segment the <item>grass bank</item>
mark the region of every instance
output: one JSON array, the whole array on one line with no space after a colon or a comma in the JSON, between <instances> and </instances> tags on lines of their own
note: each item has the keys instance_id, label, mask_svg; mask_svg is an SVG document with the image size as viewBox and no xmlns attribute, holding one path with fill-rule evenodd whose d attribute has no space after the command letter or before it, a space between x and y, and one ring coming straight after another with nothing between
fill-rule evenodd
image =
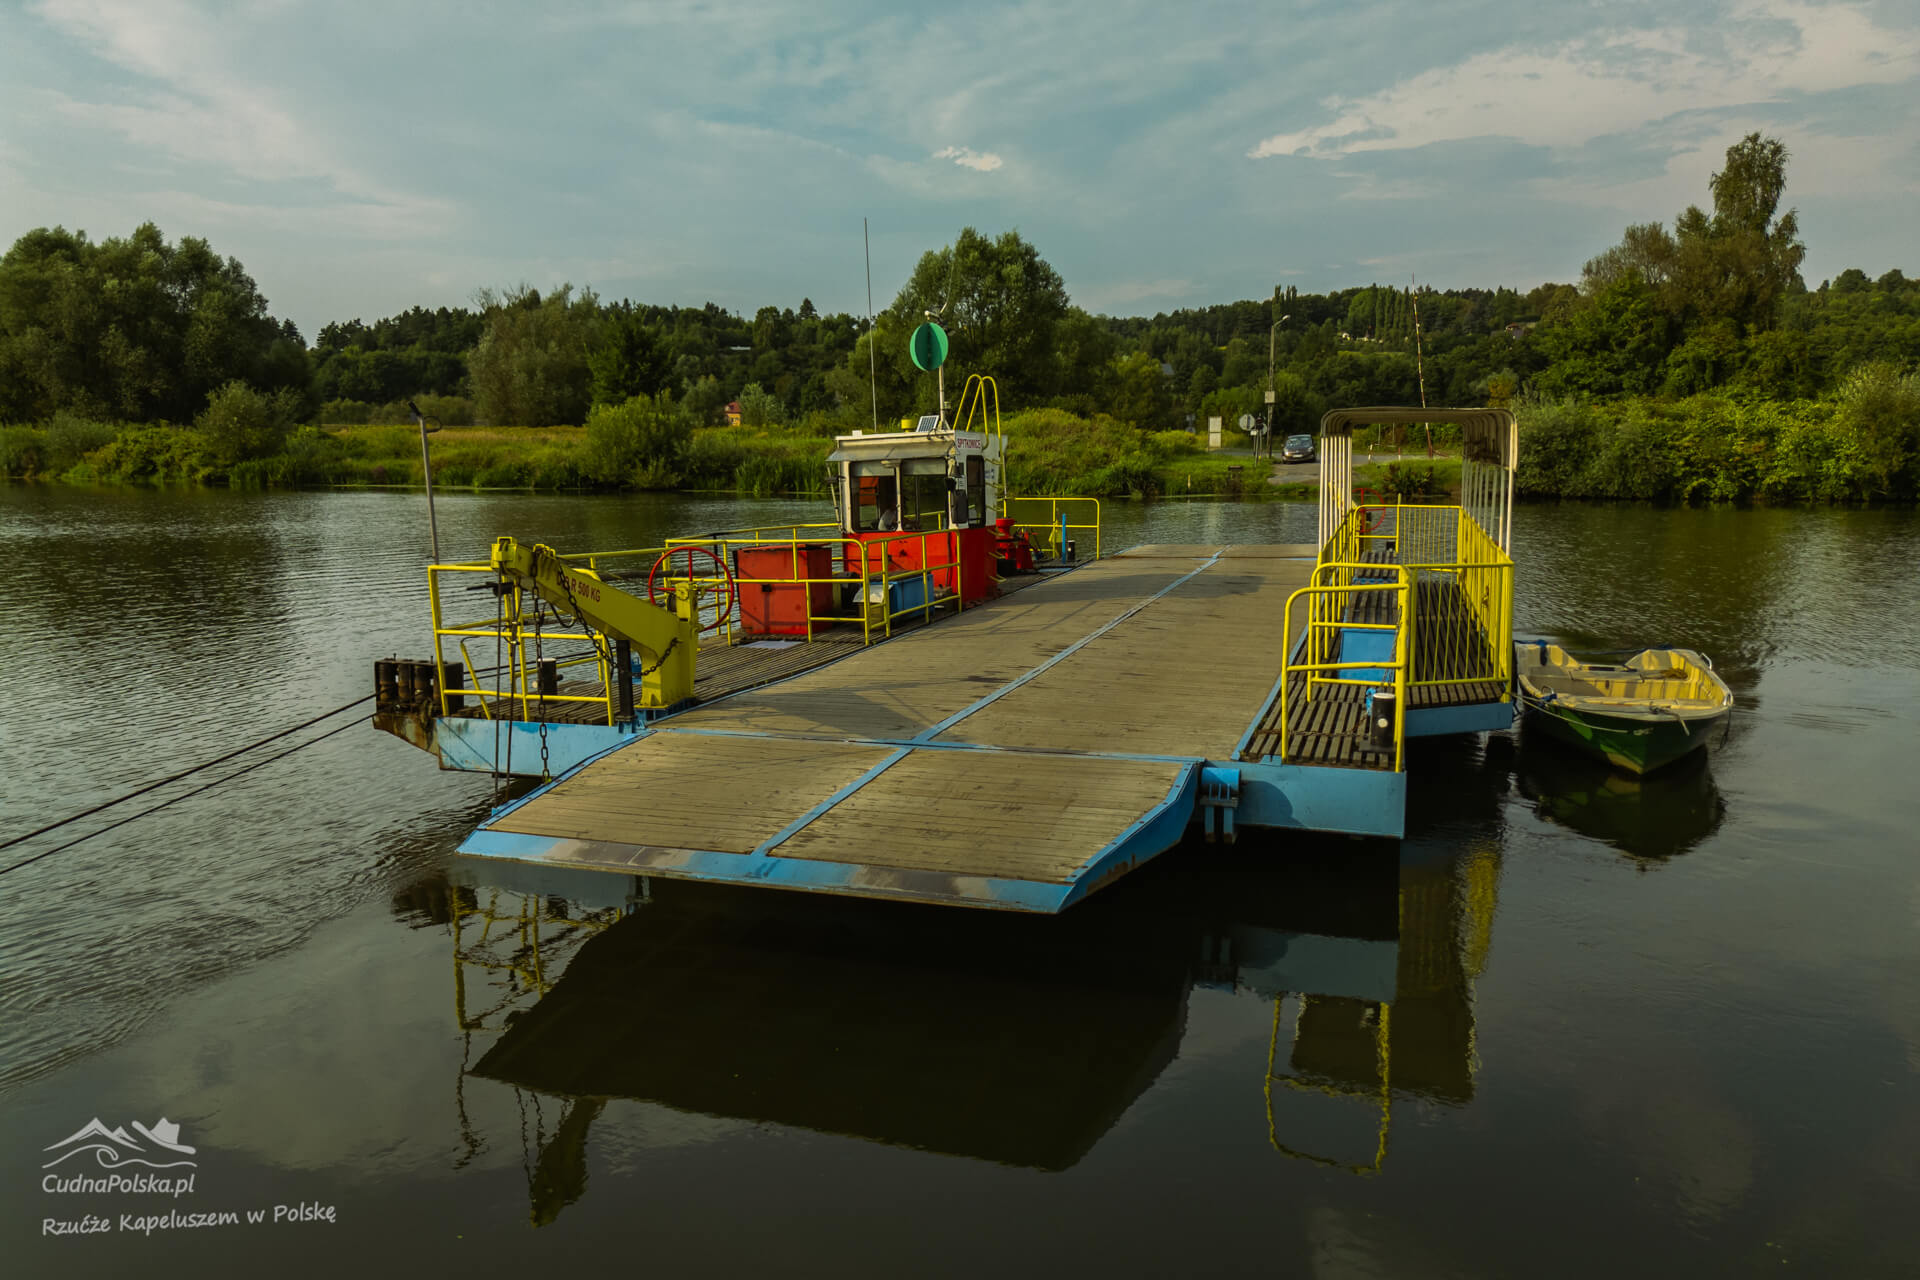
<instances>
[{"instance_id":1,"label":"grass bank","mask_svg":"<svg viewBox=\"0 0 1920 1280\"><path fill-rule=\"evenodd\" d=\"M1920 375L1874 364L1855 372L1837 397L1820 400L1775 400L1720 395L1523 405L1517 489L1526 498L1637 500L1657 502L1913 502L1920 493ZM595 409L584 427L506 428L448 426L432 435L436 484L452 488L559 490L704 490L760 496L826 494L831 437L860 425L821 413L791 426L695 427L681 406L639 398ZM420 485L419 436L411 426L289 424L274 407L231 388L192 426L100 423L64 414L42 424L0 426L0 476L88 484L220 484L243 487ZM1312 483L1268 483L1274 469L1248 452L1210 452L1186 432L1149 433L1108 417L1043 408L1006 418L1008 492L1041 496L1214 496L1239 499L1312 497ZM1396 459L1377 441L1373 461L1356 466L1356 482L1384 497L1437 498L1459 490L1458 442L1442 439L1432 460L1421 438Z\"/></svg>"}]
</instances>

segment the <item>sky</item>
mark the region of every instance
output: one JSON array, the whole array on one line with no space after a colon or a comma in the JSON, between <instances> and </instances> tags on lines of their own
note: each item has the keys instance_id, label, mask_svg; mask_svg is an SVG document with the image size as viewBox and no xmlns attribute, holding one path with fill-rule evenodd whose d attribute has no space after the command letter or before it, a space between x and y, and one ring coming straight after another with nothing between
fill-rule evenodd
<instances>
[{"instance_id":1,"label":"sky","mask_svg":"<svg viewBox=\"0 0 1920 1280\"><path fill-rule=\"evenodd\" d=\"M413 0L0 0L0 245L45 224L121 236L146 220L240 258L279 314L311 338L325 322L470 301L479 287L588 285L605 297L664 303L868 310L861 219L869 220L874 307L889 304L923 252L949 244L961 228L1020 231L1061 274L1076 305L1122 315L1411 278L1445 288L1569 281L1630 222L1663 221L1700 202L1729 144L1755 129L1783 139L1792 153L1785 204L1798 208L1811 285L1848 267L1920 269L1920 0L1817 4L1791 0L1566 3L1406 0L1330 3L1110 0L934 5L892 0L654 0L605 4Z\"/></svg>"}]
</instances>

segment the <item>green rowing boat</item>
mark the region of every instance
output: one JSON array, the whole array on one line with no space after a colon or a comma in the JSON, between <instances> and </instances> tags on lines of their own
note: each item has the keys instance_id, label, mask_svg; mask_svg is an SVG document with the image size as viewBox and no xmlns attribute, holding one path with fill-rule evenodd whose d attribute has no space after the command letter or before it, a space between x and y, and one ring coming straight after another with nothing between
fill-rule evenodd
<instances>
[{"instance_id":1,"label":"green rowing boat","mask_svg":"<svg viewBox=\"0 0 1920 1280\"><path fill-rule=\"evenodd\" d=\"M1704 747L1715 728L1725 722L1733 708L1733 694L1702 653L1681 649L1648 649L1617 663L1584 662L1545 642L1523 642L1515 645L1517 682L1529 723L1637 775L1651 772Z\"/></svg>"}]
</instances>

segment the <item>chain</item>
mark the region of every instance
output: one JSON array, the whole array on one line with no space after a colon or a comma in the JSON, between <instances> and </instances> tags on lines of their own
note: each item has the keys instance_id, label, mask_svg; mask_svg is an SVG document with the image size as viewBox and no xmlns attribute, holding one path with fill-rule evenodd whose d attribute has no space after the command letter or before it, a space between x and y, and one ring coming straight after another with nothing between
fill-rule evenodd
<instances>
[{"instance_id":1,"label":"chain","mask_svg":"<svg viewBox=\"0 0 1920 1280\"><path fill-rule=\"evenodd\" d=\"M603 666L611 669L612 661L601 635L588 621L576 600L572 589L570 576L563 565L558 567L557 572L569 609L587 636ZM538 566L536 561L535 571L537 575Z\"/></svg>"},{"instance_id":2,"label":"chain","mask_svg":"<svg viewBox=\"0 0 1920 1280\"><path fill-rule=\"evenodd\" d=\"M662 653L659 660L651 667L643 667L638 673L641 678L654 674L660 670L679 643L679 637L677 634Z\"/></svg>"},{"instance_id":3,"label":"chain","mask_svg":"<svg viewBox=\"0 0 1920 1280\"><path fill-rule=\"evenodd\" d=\"M543 782L551 780L549 761L548 730L544 702L545 695L544 666L542 640L542 623L545 603L536 594L533 622L535 657L534 677L536 689L538 728L541 762L541 776Z\"/></svg>"},{"instance_id":4,"label":"chain","mask_svg":"<svg viewBox=\"0 0 1920 1280\"><path fill-rule=\"evenodd\" d=\"M494 623L494 631L496 642L496 659L493 678L497 681L499 673L505 669L502 662L502 651L506 620L505 580L493 584L496 603L496 617ZM493 715L494 738L490 787L490 809L499 807L502 772L501 765L501 715ZM511 716L512 710L510 694L503 711L506 716ZM473 678L476 686L481 685L477 673ZM509 732L507 750L511 751L511 733Z\"/></svg>"}]
</instances>

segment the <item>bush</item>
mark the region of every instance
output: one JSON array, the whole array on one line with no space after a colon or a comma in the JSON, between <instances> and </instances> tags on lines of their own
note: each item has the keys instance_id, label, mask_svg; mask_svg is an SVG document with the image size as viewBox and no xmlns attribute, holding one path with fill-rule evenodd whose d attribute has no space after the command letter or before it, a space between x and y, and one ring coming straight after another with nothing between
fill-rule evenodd
<instances>
[{"instance_id":1,"label":"bush","mask_svg":"<svg viewBox=\"0 0 1920 1280\"><path fill-rule=\"evenodd\" d=\"M415 397L415 402L423 414L432 422L445 427L461 427L472 426L475 421L475 409L472 401L463 396L423 394ZM409 417L401 421L412 421Z\"/></svg>"},{"instance_id":2,"label":"bush","mask_svg":"<svg viewBox=\"0 0 1920 1280\"><path fill-rule=\"evenodd\" d=\"M1905 373L1885 362L1874 362L1855 369L1843 383L1838 399L1837 423L1857 455L1863 496L1912 497L1920 486L1920 375Z\"/></svg>"},{"instance_id":3,"label":"bush","mask_svg":"<svg viewBox=\"0 0 1920 1280\"><path fill-rule=\"evenodd\" d=\"M1576 497L1584 491L1586 470L1600 449L1600 431L1596 413L1590 406L1571 403L1534 404L1521 409L1517 415L1520 433L1518 462L1514 484L1519 495L1533 497Z\"/></svg>"},{"instance_id":4,"label":"bush","mask_svg":"<svg viewBox=\"0 0 1920 1280\"><path fill-rule=\"evenodd\" d=\"M369 423L374 406L364 401L348 399L335 399L322 404L319 421L329 425L360 425Z\"/></svg>"},{"instance_id":5,"label":"bush","mask_svg":"<svg viewBox=\"0 0 1920 1280\"><path fill-rule=\"evenodd\" d=\"M123 427L111 442L68 469L62 479L78 482L160 483L170 481L197 481L209 474L203 437L196 431L163 425Z\"/></svg>"},{"instance_id":6,"label":"bush","mask_svg":"<svg viewBox=\"0 0 1920 1280\"><path fill-rule=\"evenodd\" d=\"M1383 495L1408 499L1438 495L1445 492L1435 467L1430 464L1394 462L1386 465L1378 481L1380 491Z\"/></svg>"},{"instance_id":7,"label":"bush","mask_svg":"<svg viewBox=\"0 0 1920 1280\"><path fill-rule=\"evenodd\" d=\"M115 426L63 410L55 414L45 429L48 452L47 470L65 470L112 441L116 434Z\"/></svg>"},{"instance_id":8,"label":"bush","mask_svg":"<svg viewBox=\"0 0 1920 1280\"><path fill-rule=\"evenodd\" d=\"M720 490L734 487L736 473L748 457L748 443L744 432L729 428L707 428L693 431L683 458L683 482L690 488Z\"/></svg>"},{"instance_id":9,"label":"bush","mask_svg":"<svg viewBox=\"0 0 1920 1280\"><path fill-rule=\"evenodd\" d=\"M217 468L230 468L240 462L263 458L278 451L286 440L287 431L298 412L297 397L285 390L269 397L235 379L210 395L207 409L196 419L195 428L203 438L207 460Z\"/></svg>"},{"instance_id":10,"label":"bush","mask_svg":"<svg viewBox=\"0 0 1920 1280\"><path fill-rule=\"evenodd\" d=\"M30 478L53 470L47 465L48 445L45 431L29 426L0 426L0 476L16 478Z\"/></svg>"},{"instance_id":11,"label":"bush","mask_svg":"<svg viewBox=\"0 0 1920 1280\"><path fill-rule=\"evenodd\" d=\"M607 485L633 484L643 488L668 488L679 484L682 460L692 436L692 424L669 397L650 398L641 394L619 405L596 405L588 415L585 452L581 469L590 480Z\"/></svg>"}]
</instances>

